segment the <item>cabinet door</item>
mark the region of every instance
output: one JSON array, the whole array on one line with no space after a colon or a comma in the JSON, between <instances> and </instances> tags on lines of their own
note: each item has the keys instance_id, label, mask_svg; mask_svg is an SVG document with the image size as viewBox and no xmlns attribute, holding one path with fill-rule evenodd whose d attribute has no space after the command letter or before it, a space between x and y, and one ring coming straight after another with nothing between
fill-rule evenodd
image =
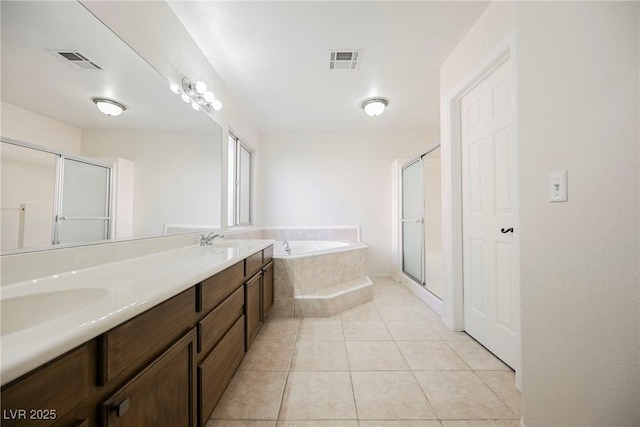
<instances>
[{"instance_id":1,"label":"cabinet door","mask_svg":"<svg viewBox=\"0 0 640 427\"><path fill-rule=\"evenodd\" d=\"M261 307L262 303L261 298L261 287L262 275L260 272L245 283L245 340L246 338L245 350L248 350L261 325Z\"/></svg>"},{"instance_id":2,"label":"cabinet door","mask_svg":"<svg viewBox=\"0 0 640 427\"><path fill-rule=\"evenodd\" d=\"M264 322L269 312L273 306L274 300L274 265L271 261L263 270L263 282L262 305L262 318Z\"/></svg>"},{"instance_id":3,"label":"cabinet door","mask_svg":"<svg viewBox=\"0 0 640 427\"><path fill-rule=\"evenodd\" d=\"M189 427L195 425L196 421L196 356L196 332L195 328L155 360L139 374L126 384L102 405L103 427L137 427L141 426L168 427Z\"/></svg>"},{"instance_id":4,"label":"cabinet door","mask_svg":"<svg viewBox=\"0 0 640 427\"><path fill-rule=\"evenodd\" d=\"M2 426L50 426L54 425L67 426L74 426L78 420L88 417L87 396L91 393L92 381L95 377L95 358L92 354L95 350L95 346L85 344L66 354L20 379L2 388Z\"/></svg>"},{"instance_id":5,"label":"cabinet door","mask_svg":"<svg viewBox=\"0 0 640 427\"><path fill-rule=\"evenodd\" d=\"M240 317L222 339L207 358L203 361L198 370L199 425L203 427L206 423L224 392L241 362L244 356L245 341L244 336L244 316Z\"/></svg>"}]
</instances>

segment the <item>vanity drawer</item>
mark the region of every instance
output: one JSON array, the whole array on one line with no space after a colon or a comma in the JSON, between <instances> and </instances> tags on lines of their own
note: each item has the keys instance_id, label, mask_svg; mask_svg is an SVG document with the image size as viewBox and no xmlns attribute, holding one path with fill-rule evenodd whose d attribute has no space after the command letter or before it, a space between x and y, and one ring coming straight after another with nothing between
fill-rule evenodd
<instances>
[{"instance_id":1,"label":"vanity drawer","mask_svg":"<svg viewBox=\"0 0 640 427\"><path fill-rule=\"evenodd\" d=\"M184 333L190 329L195 321L195 288L190 288L158 306L154 307L119 326L107 332L101 336L101 378L104 384L124 372L133 373L147 363Z\"/></svg>"},{"instance_id":2,"label":"vanity drawer","mask_svg":"<svg viewBox=\"0 0 640 427\"><path fill-rule=\"evenodd\" d=\"M199 417L199 425L203 426L206 422L220 399L237 368L240 364L245 354L244 347L244 316L241 316L212 352L198 368L198 389L199 403L198 407ZM250 401L245 404L252 404Z\"/></svg>"},{"instance_id":3,"label":"vanity drawer","mask_svg":"<svg viewBox=\"0 0 640 427\"><path fill-rule=\"evenodd\" d=\"M245 266L244 277L248 277L252 276L260 270L263 264L262 259L262 250L252 255L245 259Z\"/></svg>"},{"instance_id":4,"label":"vanity drawer","mask_svg":"<svg viewBox=\"0 0 640 427\"><path fill-rule=\"evenodd\" d=\"M214 310L198 323L198 352L206 354L224 335L229 329L243 313L244 299L244 288L242 285L229 297Z\"/></svg>"},{"instance_id":5,"label":"vanity drawer","mask_svg":"<svg viewBox=\"0 0 640 427\"><path fill-rule=\"evenodd\" d=\"M269 246L269 247L263 250L263 265L267 264L272 261L273 257L274 248L273 246Z\"/></svg>"},{"instance_id":6,"label":"vanity drawer","mask_svg":"<svg viewBox=\"0 0 640 427\"><path fill-rule=\"evenodd\" d=\"M90 367L95 365L95 346L90 347L88 343L68 353L22 378L2 388L2 426L50 426L64 418L61 422L73 425L68 419L67 414L73 417L85 418L88 414L87 404L81 404L88 398L95 379L95 370ZM75 409L75 416L70 414Z\"/></svg>"},{"instance_id":7,"label":"vanity drawer","mask_svg":"<svg viewBox=\"0 0 640 427\"><path fill-rule=\"evenodd\" d=\"M218 305L241 285L244 275L243 263L242 261L218 273L205 280L197 286L198 293L197 304L197 311L206 313Z\"/></svg>"}]
</instances>

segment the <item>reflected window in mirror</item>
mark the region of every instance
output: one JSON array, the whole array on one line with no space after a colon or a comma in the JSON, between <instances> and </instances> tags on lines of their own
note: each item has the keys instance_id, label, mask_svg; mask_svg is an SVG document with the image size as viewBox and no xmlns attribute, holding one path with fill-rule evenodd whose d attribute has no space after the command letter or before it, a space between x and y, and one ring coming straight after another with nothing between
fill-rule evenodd
<instances>
[{"instance_id":1,"label":"reflected window in mirror","mask_svg":"<svg viewBox=\"0 0 640 427\"><path fill-rule=\"evenodd\" d=\"M254 152L247 144L231 133L229 133L228 166L229 173L228 180L229 185L228 192L228 222L229 226L248 226L252 224L252 193L253 189L251 183L253 175L253 160Z\"/></svg>"}]
</instances>

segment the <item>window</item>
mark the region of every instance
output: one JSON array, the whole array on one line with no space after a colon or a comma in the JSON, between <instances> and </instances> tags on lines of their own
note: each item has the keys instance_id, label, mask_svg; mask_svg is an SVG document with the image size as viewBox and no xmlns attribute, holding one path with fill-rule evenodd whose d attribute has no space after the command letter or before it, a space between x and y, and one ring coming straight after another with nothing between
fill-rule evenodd
<instances>
[{"instance_id":1,"label":"window","mask_svg":"<svg viewBox=\"0 0 640 427\"><path fill-rule=\"evenodd\" d=\"M253 169L253 151L237 137L230 133L229 138L228 163L228 222L229 226L244 226L252 224L252 183Z\"/></svg>"}]
</instances>

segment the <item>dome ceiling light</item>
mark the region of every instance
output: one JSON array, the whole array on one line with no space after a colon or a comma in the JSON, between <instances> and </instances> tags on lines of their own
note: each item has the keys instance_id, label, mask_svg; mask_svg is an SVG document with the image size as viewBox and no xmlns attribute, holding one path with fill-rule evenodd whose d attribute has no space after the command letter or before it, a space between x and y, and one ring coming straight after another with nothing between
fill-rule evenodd
<instances>
[{"instance_id":1,"label":"dome ceiling light","mask_svg":"<svg viewBox=\"0 0 640 427\"><path fill-rule=\"evenodd\" d=\"M381 115L389 104L388 100L381 98L372 98L364 101L361 105L361 107L365 112L368 116L375 117Z\"/></svg>"},{"instance_id":2,"label":"dome ceiling light","mask_svg":"<svg viewBox=\"0 0 640 427\"><path fill-rule=\"evenodd\" d=\"M92 100L100 111L101 112L106 115L116 117L114 116L119 116L122 112L126 110L126 107L122 104L116 101L104 98L92 98Z\"/></svg>"}]
</instances>

